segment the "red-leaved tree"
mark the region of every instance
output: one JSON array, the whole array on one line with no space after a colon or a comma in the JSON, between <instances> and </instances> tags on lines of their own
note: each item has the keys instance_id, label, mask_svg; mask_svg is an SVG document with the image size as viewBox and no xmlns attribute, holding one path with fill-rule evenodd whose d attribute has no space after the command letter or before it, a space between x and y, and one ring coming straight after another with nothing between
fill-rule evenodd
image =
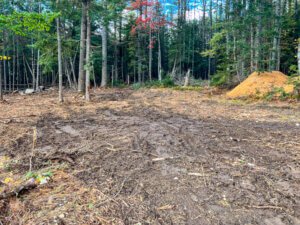
<instances>
[{"instance_id":1,"label":"red-leaved tree","mask_svg":"<svg viewBox=\"0 0 300 225\"><path fill-rule=\"evenodd\" d=\"M157 40L159 45L158 48L158 53L160 57L158 57L158 70L159 80L161 80L161 53L159 35L160 28L166 26L167 22L162 12L161 4L156 0L136 0L131 3L129 10L136 11L137 13L137 18L133 27L132 26L131 34L133 35L145 33L149 36L148 46L149 50L149 79L152 80L152 50L155 46Z\"/></svg>"}]
</instances>

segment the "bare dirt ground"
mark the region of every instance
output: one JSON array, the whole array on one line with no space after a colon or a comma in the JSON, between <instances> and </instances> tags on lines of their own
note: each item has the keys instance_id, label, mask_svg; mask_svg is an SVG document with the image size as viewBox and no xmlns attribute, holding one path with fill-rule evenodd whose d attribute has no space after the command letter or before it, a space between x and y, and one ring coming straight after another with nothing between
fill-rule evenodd
<instances>
[{"instance_id":1,"label":"bare dirt ground","mask_svg":"<svg viewBox=\"0 0 300 225\"><path fill-rule=\"evenodd\" d=\"M0 162L0 180L22 180L31 166L35 174L51 172L51 178L47 183L16 197L0 200L0 224L166 224L225 225L238 224L295 225L300 224L300 105L295 103L277 103L229 101L220 96L210 96L210 92L178 91L164 89L142 90L97 90L92 94L92 103L86 103L74 93L67 93L65 104L57 104L56 92L46 92L42 94L30 96L5 96L7 101L0 104ZM0 191L13 183L0 183Z\"/></svg>"}]
</instances>

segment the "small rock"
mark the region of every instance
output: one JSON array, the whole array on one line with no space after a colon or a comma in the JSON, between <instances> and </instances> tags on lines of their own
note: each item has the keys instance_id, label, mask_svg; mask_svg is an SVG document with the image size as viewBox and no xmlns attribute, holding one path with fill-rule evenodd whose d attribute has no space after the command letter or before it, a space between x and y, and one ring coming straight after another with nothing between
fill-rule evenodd
<instances>
[{"instance_id":1,"label":"small rock","mask_svg":"<svg viewBox=\"0 0 300 225\"><path fill-rule=\"evenodd\" d=\"M36 91L33 89L26 89L24 93L27 94L32 94Z\"/></svg>"}]
</instances>

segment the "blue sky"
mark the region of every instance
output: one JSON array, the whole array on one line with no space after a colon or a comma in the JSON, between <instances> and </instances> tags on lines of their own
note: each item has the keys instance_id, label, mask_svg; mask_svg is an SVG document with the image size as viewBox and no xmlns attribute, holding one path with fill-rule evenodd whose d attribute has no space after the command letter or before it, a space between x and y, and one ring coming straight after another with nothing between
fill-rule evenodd
<instances>
[{"instance_id":1,"label":"blue sky","mask_svg":"<svg viewBox=\"0 0 300 225\"><path fill-rule=\"evenodd\" d=\"M170 8L177 8L176 3L179 1L177 0L159 0L159 2L161 2L165 7ZM188 4L189 8L192 9L195 7L200 8L198 7L202 7L203 1L204 0L190 0ZM207 7L210 3L210 1L208 0L206 0ZM213 0L211 1L215 2ZM220 0L219 1L220 3Z\"/></svg>"},{"instance_id":2,"label":"blue sky","mask_svg":"<svg viewBox=\"0 0 300 225\"><path fill-rule=\"evenodd\" d=\"M177 6L176 5L178 1L179 0L159 0L160 3L163 4L166 10L169 10L173 8L175 10L177 10ZM201 9L203 4L203 0L189 0L188 7L188 8L192 10L192 9L197 8L197 9ZM207 9L209 6L211 1L213 2L213 7L215 6L217 1L214 0L206 0ZM219 4L221 3L221 0L218 0Z\"/></svg>"},{"instance_id":3,"label":"blue sky","mask_svg":"<svg viewBox=\"0 0 300 225\"><path fill-rule=\"evenodd\" d=\"M188 9L191 11L187 13L188 20L189 19L199 18L201 14L203 14L202 8L203 0L190 0L188 4ZM165 13L168 14L172 12L172 10L175 14L176 16L176 12L178 8L176 4L177 4L178 0L159 0L163 6L164 8ZM207 1L207 7L209 3L209 1Z\"/></svg>"},{"instance_id":4,"label":"blue sky","mask_svg":"<svg viewBox=\"0 0 300 225\"><path fill-rule=\"evenodd\" d=\"M194 20L194 19L198 20L202 18L203 16L203 0L189 0L188 7L187 16L187 20ZM171 19L170 15L173 13L173 19L176 19L177 15L178 6L177 8L178 0L158 0L161 4L167 17L167 19ZM215 8L217 2L221 3L224 0L205 0L206 2L206 16L208 16L208 12L211 1L213 2L213 12L215 12L214 8Z\"/></svg>"}]
</instances>

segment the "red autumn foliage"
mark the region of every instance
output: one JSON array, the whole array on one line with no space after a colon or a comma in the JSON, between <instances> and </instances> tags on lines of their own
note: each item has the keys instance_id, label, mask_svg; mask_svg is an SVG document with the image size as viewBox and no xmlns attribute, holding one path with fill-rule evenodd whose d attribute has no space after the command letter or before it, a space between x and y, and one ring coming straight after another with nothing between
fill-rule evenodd
<instances>
[{"instance_id":1,"label":"red autumn foliage","mask_svg":"<svg viewBox=\"0 0 300 225\"><path fill-rule=\"evenodd\" d=\"M160 28L164 26L168 23L163 15L160 14L161 10L161 6L158 0L136 0L131 3L131 5L128 10L134 10L138 11L140 15L136 18L135 25L132 27L131 34L134 35L136 34L137 30L142 31L144 31L148 33L153 33L157 32ZM152 39L150 44L149 42L149 48L154 48L155 40L156 39Z\"/></svg>"},{"instance_id":2,"label":"red autumn foliage","mask_svg":"<svg viewBox=\"0 0 300 225\"><path fill-rule=\"evenodd\" d=\"M148 6L149 7L153 5L153 2L148 0L136 0L131 3L131 7L129 8L134 9L139 9L145 6Z\"/></svg>"}]
</instances>

